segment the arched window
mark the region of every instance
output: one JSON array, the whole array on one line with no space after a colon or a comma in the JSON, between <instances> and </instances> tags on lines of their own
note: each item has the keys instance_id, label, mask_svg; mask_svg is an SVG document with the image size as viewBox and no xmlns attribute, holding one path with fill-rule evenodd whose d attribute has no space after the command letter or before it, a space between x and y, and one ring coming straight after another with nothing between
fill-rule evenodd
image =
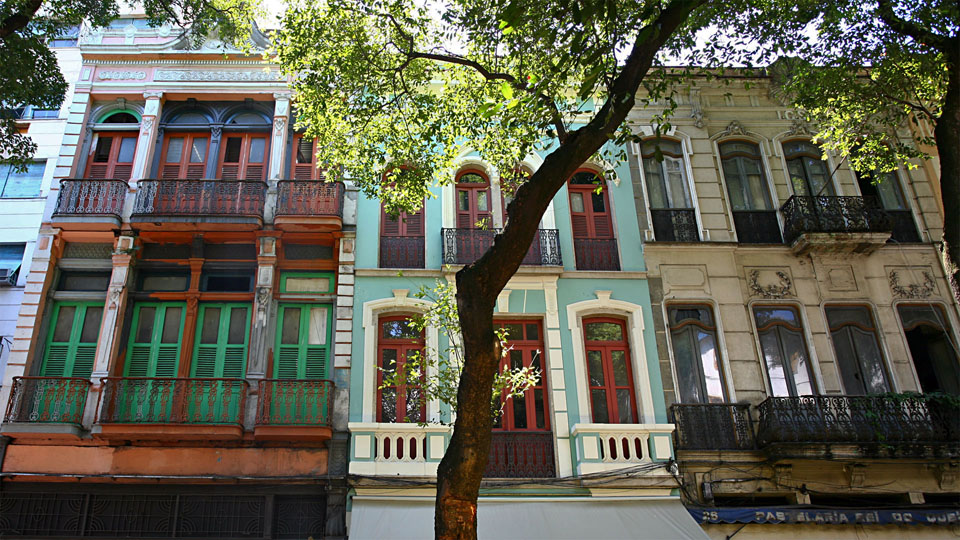
<instances>
[{"instance_id":1,"label":"arched window","mask_svg":"<svg viewBox=\"0 0 960 540\"><path fill-rule=\"evenodd\" d=\"M658 241L675 241L694 242L699 241L699 233L684 162L681 142L668 139L655 140L651 139L643 142L641 146L641 154L647 191L655 236Z\"/></svg>"},{"instance_id":2,"label":"arched window","mask_svg":"<svg viewBox=\"0 0 960 540\"><path fill-rule=\"evenodd\" d=\"M896 171L881 173L870 172L866 173L857 173L857 180L862 196L875 198L893 219L893 229L891 239L896 242L907 243L915 243L921 241L906 198L903 192Z\"/></svg>"},{"instance_id":3,"label":"arched window","mask_svg":"<svg viewBox=\"0 0 960 540\"><path fill-rule=\"evenodd\" d=\"M862 395L888 392L891 390L883 363L883 357L877 332L871 312L868 307L852 305L835 305L824 308L844 388L846 395Z\"/></svg>"},{"instance_id":4,"label":"arched window","mask_svg":"<svg viewBox=\"0 0 960 540\"><path fill-rule=\"evenodd\" d=\"M410 325L408 316L380 317L378 327L379 331L377 336L378 352L377 356L379 369L378 382L378 402L377 421L386 423L401 422L420 422L426 419L425 401L421 392L421 387L402 384L394 386L383 387L384 375L391 374L404 368L406 362L418 353L423 355L425 346L425 336Z\"/></svg>"},{"instance_id":5,"label":"arched window","mask_svg":"<svg viewBox=\"0 0 960 540\"><path fill-rule=\"evenodd\" d=\"M577 270L620 270L618 249L613 230L612 217L606 185L602 178L592 171L581 171L574 174L568 183L572 233L577 266Z\"/></svg>"},{"instance_id":6,"label":"arched window","mask_svg":"<svg viewBox=\"0 0 960 540\"><path fill-rule=\"evenodd\" d=\"M898 306L898 310L922 392L947 392L960 396L960 357L958 357L958 346L951 333L945 310L938 304L910 304Z\"/></svg>"},{"instance_id":7,"label":"arched window","mask_svg":"<svg viewBox=\"0 0 960 540\"><path fill-rule=\"evenodd\" d=\"M92 145L92 150L89 155L84 176L89 179L102 179L129 180L132 173L132 167L137 144L137 132L96 132Z\"/></svg>"},{"instance_id":8,"label":"arched window","mask_svg":"<svg viewBox=\"0 0 960 540\"><path fill-rule=\"evenodd\" d=\"M677 392L681 403L722 403L726 401L719 351L717 343L717 330L712 311L708 305L669 305L668 310L668 322L678 384Z\"/></svg>"},{"instance_id":9,"label":"arched window","mask_svg":"<svg viewBox=\"0 0 960 540\"><path fill-rule=\"evenodd\" d=\"M638 418L629 346L627 342L625 324L622 320L609 318L593 318L583 320L584 336L592 415L593 423L636 423Z\"/></svg>"},{"instance_id":10,"label":"arched window","mask_svg":"<svg viewBox=\"0 0 960 540\"><path fill-rule=\"evenodd\" d=\"M805 341L802 324L797 308L787 305L758 306L753 309L763 359L770 382L772 396L796 396L811 395L815 393L808 351Z\"/></svg>"},{"instance_id":11,"label":"arched window","mask_svg":"<svg viewBox=\"0 0 960 540\"><path fill-rule=\"evenodd\" d=\"M826 162L822 161L822 152L818 146L807 140L793 140L783 142L783 149L794 194L800 196L834 196L835 194Z\"/></svg>"},{"instance_id":12,"label":"arched window","mask_svg":"<svg viewBox=\"0 0 960 540\"><path fill-rule=\"evenodd\" d=\"M463 171L458 175L456 185L457 211L457 229L487 228L492 227L490 181L484 174L474 171Z\"/></svg>"},{"instance_id":13,"label":"arched window","mask_svg":"<svg viewBox=\"0 0 960 540\"><path fill-rule=\"evenodd\" d=\"M546 431L550 430L545 377L542 360L544 350L541 322L522 319L521 321L497 321L494 325L507 331L507 353L501 360L501 369L509 369L532 368L540 372L540 376L536 383L525 391L523 395L514 397L505 401L502 414L495 419L494 429L500 431Z\"/></svg>"},{"instance_id":14,"label":"arched window","mask_svg":"<svg viewBox=\"0 0 960 540\"><path fill-rule=\"evenodd\" d=\"M751 141L739 140L730 140L719 144L722 168L739 243L782 243L777 213L763 170L759 146Z\"/></svg>"},{"instance_id":15,"label":"arched window","mask_svg":"<svg viewBox=\"0 0 960 540\"><path fill-rule=\"evenodd\" d=\"M139 123L139 119L133 114L126 112L115 112L102 120L102 123L113 124L135 124Z\"/></svg>"}]
</instances>

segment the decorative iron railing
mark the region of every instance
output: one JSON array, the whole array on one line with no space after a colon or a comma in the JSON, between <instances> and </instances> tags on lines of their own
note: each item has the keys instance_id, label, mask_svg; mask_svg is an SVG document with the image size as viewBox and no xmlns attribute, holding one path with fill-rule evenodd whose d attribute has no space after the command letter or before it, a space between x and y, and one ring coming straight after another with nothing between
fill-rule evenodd
<instances>
[{"instance_id":1,"label":"decorative iron railing","mask_svg":"<svg viewBox=\"0 0 960 540\"><path fill-rule=\"evenodd\" d=\"M676 448L683 450L750 450L756 447L755 437L748 404L728 404L675 404L671 406L672 421L676 426L674 438Z\"/></svg>"},{"instance_id":2,"label":"decorative iron railing","mask_svg":"<svg viewBox=\"0 0 960 540\"><path fill-rule=\"evenodd\" d=\"M61 179L56 209L53 216L113 215L119 218L122 214L125 195L128 189L128 183L121 181L111 180Z\"/></svg>"},{"instance_id":3,"label":"decorative iron railing","mask_svg":"<svg viewBox=\"0 0 960 540\"><path fill-rule=\"evenodd\" d=\"M334 390L334 382L327 380L294 380L266 379L259 382L259 400L257 408L256 425L312 426L330 426L332 421Z\"/></svg>"},{"instance_id":4,"label":"decorative iron railing","mask_svg":"<svg viewBox=\"0 0 960 540\"><path fill-rule=\"evenodd\" d=\"M680 208L672 209L650 209L653 225L656 241L669 242L700 242L699 230L694 209Z\"/></svg>"},{"instance_id":5,"label":"decorative iron railing","mask_svg":"<svg viewBox=\"0 0 960 540\"><path fill-rule=\"evenodd\" d=\"M195 378L132 378L103 378L98 421L103 424L111 423L124 424L209 424L242 425L248 383L241 379Z\"/></svg>"},{"instance_id":6,"label":"decorative iron railing","mask_svg":"<svg viewBox=\"0 0 960 540\"><path fill-rule=\"evenodd\" d=\"M380 257L379 264L380 268L425 268L425 240L424 236L380 236Z\"/></svg>"},{"instance_id":7,"label":"decorative iron railing","mask_svg":"<svg viewBox=\"0 0 960 540\"><path fill-rule=\"evenodd\" d=\"M946 401L925 400L917 396L896 395L892 396L828 396L772 397L758 404L759 417L757 440L760 447L784 443L792 444L819 443L896 445L901 444L951 444L960 449L960 408Z\"/></svg>"},{"instance_id":8,"label":"decorative iron railing","mask_svg":"<svg viewBox=\"0 0 960 540\"><path fill-rule=\"evenodd\" d=\"M549 432L498 432L493 432L488 461L484 476L488 478L551 478L556 476L554 458L554 451L553 434Z\"/></svg>"},{"instance_id":9,"label":"decorative iron railing","mask_svg":"<svg viewBox=\"0 0 960 540\"><path fill-rule=\"evenodd\" d=\"M452 229L444 228L442 232L443 250L442 248L443 264L469 264L480 258L492 245L495 237L502 229L468 229L464 228ZM562 259L559 242L559 231L555 229L540 229L532 241L529 249L521 263L525 265L549 265L558 266L562 265Z\"/></svg>"},{"instance_id":10,"label":"decorative iron railing","mask_svg":"<svg viewBox=\"0 0 960 540\"><path fill-rule=\"evenodd\" d=\"M918 243L922 241L914 222L911 210L885 210L891 219L892 227L891 241L902 243Z\"/></svg>"},{"instance_id":11,"label":"decorative iron railing","mask_svg":"<svg viewBox=\"0 0 960 540\"><path fill-rule=\"evenodd\" d=\"M608 239L588 238L573 238L576 262L576 269L581 270L605 270L616 271L620 270L620 266L617 241L615 238Z\"/></svg>"},{"instance_id":12,"label":"decorative iron railing","mask_svg":"<svg viewBox=\"0 0 960 540\"><path fill-rule=\"evenodd\" d=\"M344 184L340 182L304 181L283 180L278 183L278 195L276 211L277 216L343 216L343 206Z\"/></svg>"},{"instance_id":13,"label":"decorative iron railing","mask_svg":"<svg viewBox=\"0 0 960 540\"><path fill-rule=\"evenodd\" d=\"M781 208L784 216L784 239L788 244L804 233L819 232L826 233L879 232L892 232L893 224L889 214L881 206L878 199L871 197L837 196L791 196Z\"/></svg>"},{"instance_id":14,"label":"decorative iron railing","mask_svg":"<svg viewBox=\"0 0 960 540\"><path fill-rule=\"evenodd\" d=\"M262 217L267 187L266 183L260 181L230 180L141 180L138 184L138 189L134 205L133 215L148 216L233 216Z\"/></svg>"},{"instance_id":15,"label":"decorative iron railing","mask_svg":"<svg viewBox=\"0 0 960 540\"><path fill-rule=\"evenodd\" d=\"M3 422L10 423L60 423L80 425L81 423L89 389L91 385L89 379L75 378L33 377L13 377L10 397Z\"/></svg>"},{"instance_id":16,"label":"decorative iron railing","mask_svg":"<svg viewBox=\"0 0 960 540\"><path fill-rule=\"evenodd\" d=\"M738 243L761 244L779 244L783 242L776 210L734 210L733 214Z\"/></svg>"}]
</instances>

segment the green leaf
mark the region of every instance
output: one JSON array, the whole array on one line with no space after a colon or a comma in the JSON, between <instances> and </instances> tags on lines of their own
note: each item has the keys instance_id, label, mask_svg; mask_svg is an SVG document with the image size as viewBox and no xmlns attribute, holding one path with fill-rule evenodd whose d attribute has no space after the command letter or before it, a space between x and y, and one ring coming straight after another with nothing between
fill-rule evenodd
<instances>
[{"instance_id":1,"label":"green leaf","mask_svg":"<svg viewBox=\"0 0 960 540\"><path fill-rule=\"evenodd\" d=\"M514 92L512 87L509 82L503 81L500 88L502 94L505 99L509 100L513 99Z\"/></svg>"}]
</instances>

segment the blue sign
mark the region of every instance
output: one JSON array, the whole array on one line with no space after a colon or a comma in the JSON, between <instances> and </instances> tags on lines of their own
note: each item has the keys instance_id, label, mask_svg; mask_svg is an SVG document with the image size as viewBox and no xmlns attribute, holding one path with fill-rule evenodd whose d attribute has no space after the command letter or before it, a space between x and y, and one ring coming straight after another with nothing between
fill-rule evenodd
<instances>
[{"instance_id":1,"label":"blue sign","mask_svg":"<svg viewBox=\"0 0 960 540\"><path fill-rule=\"evenodd\" d=\"M907 525L953 525L960 524L960 509L851 509L847 510L827 509L813 509L790 507L718 508L699 508L691 507L687 509L695 520L701 523L778 523L801 524L884 524Z\"/></svg>"}]
</instances>

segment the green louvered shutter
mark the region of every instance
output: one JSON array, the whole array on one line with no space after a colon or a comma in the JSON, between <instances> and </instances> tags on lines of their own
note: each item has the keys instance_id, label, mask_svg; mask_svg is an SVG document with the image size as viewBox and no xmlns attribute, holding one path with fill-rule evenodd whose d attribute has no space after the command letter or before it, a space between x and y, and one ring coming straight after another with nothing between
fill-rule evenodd
<instances>
[{"instance_id":1,"label":"green louvered shutter","mask_svg":"<svg viewBox=\"0 0 960 540\"><path fill-rule=\"evenodd\" d=\"M181 302L165 302L161 303L139 303L135 306L130 340L124 372L125 377L159 377L163 378L176 377L179 360L180 345L185 309L185 304Z\"/></svg>"},{"instance_id":2,"label":"green louvered shutter","mask_svg":"<svg viewBox=\"0 0 960 540\"><path fill-rule=\"evenodd\" d=\"M245 374L249 334L250 308L248 304L219 304L201 304L198 319L198 326L192 372L192 377L201 378L243 378Z\"/></svg>"},{"instance_id":3,"label":"green louvered shutter","mask_svg":"<svg viewBox=\"0 0 960 540\"><path fill-rule=\"evenodd\" d=\"M103 302L57 302L54 307L51 329L48 338L40 375L47 377L62 377L89 378L93 368L103 311Z\"/></svg>"},{"instance_id":4,"label":"green louvered shutter","mask_svg":"<svg viewBox=\"0 0 960 540\"><path fill-rule=\"evenodd\" d=\"M280 379L328 379L329 336L331 323L332 310L330 305L305 304L281 304L280 309L279 325L274 363L274 377Z\"/></svg>"}]
</instances>

